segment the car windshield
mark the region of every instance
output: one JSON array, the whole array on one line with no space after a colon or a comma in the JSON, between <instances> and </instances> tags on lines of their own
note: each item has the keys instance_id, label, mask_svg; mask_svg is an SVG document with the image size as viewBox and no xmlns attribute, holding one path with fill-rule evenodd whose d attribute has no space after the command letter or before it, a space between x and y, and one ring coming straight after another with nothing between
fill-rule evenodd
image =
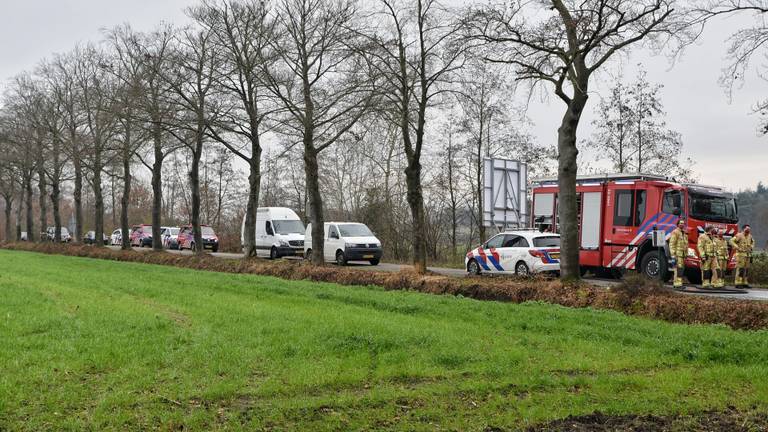
<instances>
[{"instance_id":1,"label":"car windshield","mask_svg":"<svg viewBox=\"0 0 768 432\"><path fill-rule=\"evenodd\" d=\"M171 235L178 235L179 231L179 228L171 228L168 230L168 234Z\"/></svg>"},{"instance_id":2,"label":"car windshield","mask_svg":"<svg viewBox=\"0 0 768 432\"><path fill-rule=\"evenodd\" d=\"M305 234L305 228L303 224L300 220L272 220L275 232L279 234Z\"/></svg>"},{"instance_id":3,"label":"car windshield","mask_svg":"<svg viewBox=\"0 0 768 432\"><path fill-rule=\"evenodd\" d=\"M215 234L213 228L205 226L202 226L201 229L201 234L205 236L214 236Z\"/></svg>"},{"instance_id":4,"label":"car windshield","mask_svg":"<svg viewBox=\"0 0 768 432\"><path fill-rule=\"evenodd\" d=\"M541 237L537 237L533 239L534 247L551 247L560 248L560 237L556 236L543 236Z\"/></svg>"},{"instance_id":5,"label":"car windshield","mask_svg":"<svg viewBox=\"0 0 768 432\"><path fill-rule=\"evenodd\" d=\"M736 205L734 197L713 196L696 193L690 193L689 198L689 211L691 217L701 220L728 223L738 223L738 218Z\"/></svg>"},{"instance_id":6,"label":"car windshield","mask_svg":"<svg viewBox=\"0 0 768 432\"><path fill-rule=\"evenodd\" d=\"M374 235L368 228L368 227L362 224L339 224L338 226L340 233L342 237L369 237Z\"/></svg>"},{"instance_id":7,"label":"car windshield","mask_svg":"<svg viewBox=\"0 0 768 432\"><path fill-rule=\"evenodd\" d=\"M68 236L69 234L69 232L67 228L62 227L60 231L60 234L63 236Z\"/></svg>"}]
</instances>

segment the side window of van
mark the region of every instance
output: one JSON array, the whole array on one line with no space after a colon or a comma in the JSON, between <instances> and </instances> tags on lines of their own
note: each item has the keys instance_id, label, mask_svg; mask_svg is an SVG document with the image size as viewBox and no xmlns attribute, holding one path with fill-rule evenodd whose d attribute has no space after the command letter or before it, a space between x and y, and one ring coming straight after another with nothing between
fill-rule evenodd
<instances>
[{"instance_id":1,"label":"side window of van","mask_svg":"<svg viewBox=\"0 0 768 432\"><path fill-rule=\"evenodd\" d=\"M270 221L266 221L266 228L265 228L267 236L268 235L274 235L274 231L273 231L271 222Z\"/></svg>"},{"instance_id":2,"label":"side window of van","mask_svg":"<svg viewBox=\"0 0 768 432\"><path fill-rule=\"evenodd\" d=\"M331 225L329 229L329 238L335 239L339 239L339 233L337 228L335 225Z\"/></svg>"}]
</instances>

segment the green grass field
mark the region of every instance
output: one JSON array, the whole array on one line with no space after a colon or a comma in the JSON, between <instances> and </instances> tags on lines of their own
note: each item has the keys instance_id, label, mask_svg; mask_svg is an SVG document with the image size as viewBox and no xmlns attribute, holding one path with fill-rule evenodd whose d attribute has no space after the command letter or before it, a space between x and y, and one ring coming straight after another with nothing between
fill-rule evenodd
<instances>
[{"instance_id":1,"label":"green grass field","mask_svg":"<svg viewBox=\"0 0 768 432\"><path fill-rule=\"evenodd\" d=\"M490 427L511 429L597 410L610 414L695 412L732 406L742 409L768 409L768 332L740 332L717 326L685 326L624 316L618 313L535 304L507 304L459 298L242 275L221 274L172 268L0 250L0 430L145 430L150 428L196 430L224 429L241 430L483 430Z\"/></svg>"}]
</instances>

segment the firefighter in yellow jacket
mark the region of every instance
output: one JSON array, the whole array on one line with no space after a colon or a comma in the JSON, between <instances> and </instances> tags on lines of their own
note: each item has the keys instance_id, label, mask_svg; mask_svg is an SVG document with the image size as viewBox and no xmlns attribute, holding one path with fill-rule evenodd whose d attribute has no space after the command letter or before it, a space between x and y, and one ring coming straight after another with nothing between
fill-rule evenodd
<instances>
[{"instance_id":1,"label":"firefighter in yellow jacket","mask_svg":"<svg viewBox=\"0 0 768 432\"><path fill-rule=\"evenodd\" d=\"M713 286L717 288L725 287L725 273L727 269L729 255L728 244L724 237L724 229L720 229L716 231L716 236L712 239L715 246L715 253L718 263L718 279L717 284L713 282Z\"/></svg>"},{"instance_id":2,"label":"firefighter in yellow jacket","mask_svg":"<svg viewBox=\"0 0 768 432\"><path fill-rule=\"evenodd\" d=\"M711 288L715 285L719 284L718 271L719 268L715 249L715 245L712 239L714 228L710 226L706 228L704 233L700 234L697 243L697 247L701 260L702 282L702 288L706 289Z\"/></svg>"},{"instance_id":3,"label":"firefighter in yellow jacket","mask_svg":"<svg viewBox=\"0 0 768 432\"><path fill-rule=\"evenodd\" d=\"M734 250L736 260L735 277L734 283L736 287L740 287L749 288L748 276L748 272L751 262L752 256L752 252L754 248L754 240L751 234L751 227L746 223L741 232L731 239L731 245Z\"/></svg>"},{"instance_id":4,"label":"firefighter in yellow jacket","mask_svg":"<svg viewBox=\"0 0 768 432\"><path fill-rule=\"evenodd\" d=\"M683 285L682 277L685 269L685 260L688 250L688 238L686 230L686 224L685 220L681 218L678 222L676 227L672 232L669 238L669 248L670 254L674 262L674 277L673 284L675 288L681 288Z\"/></svg>"}]
</instances>

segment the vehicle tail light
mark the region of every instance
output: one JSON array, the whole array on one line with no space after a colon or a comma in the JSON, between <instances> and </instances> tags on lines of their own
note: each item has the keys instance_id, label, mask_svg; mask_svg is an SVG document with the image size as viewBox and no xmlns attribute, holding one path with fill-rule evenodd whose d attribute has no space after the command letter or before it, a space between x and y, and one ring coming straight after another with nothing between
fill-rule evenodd
<instances>
[{"instance_id":1,"label":"vehicle tail light","mask_svg":"<svg viewBox=\"0 0 768 432\"><path fill-rule=\"evenodd\" d=\"M544 258L544 253L538 250L530 250L528 251L531 256L540 258Z\"/></svg>"}]
</instances>

